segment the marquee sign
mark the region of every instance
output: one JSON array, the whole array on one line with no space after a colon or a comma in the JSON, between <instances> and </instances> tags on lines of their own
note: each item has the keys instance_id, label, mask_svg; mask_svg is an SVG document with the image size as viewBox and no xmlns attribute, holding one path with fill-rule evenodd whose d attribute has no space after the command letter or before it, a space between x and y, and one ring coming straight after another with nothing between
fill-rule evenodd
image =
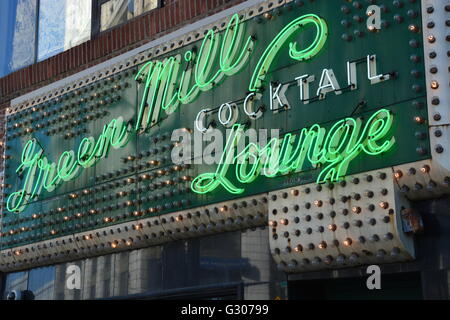
<instances>
[{"instance_id":1,"label":"marquee sign","mask_svg":"<svg viewBox=\"0 0 450 320\"><path fill-rule=\"evenodd\" d=\"M420 2L408 2L400 7L383 7L380 29L373 17L381 7L369 8L362 5L338 1L294 2L262 14L234 15L219 29L210 29L197 41L131 68L8 117L5 178L5 206L1 244L2 248L11 248L38 241L189 209L205 205L312 183L329 184L343 181L349 175L431 158L427 125L428 121L420 14ZM207 137L214 131L223 133L224 140L215 165L199 161L205 154L194 150L207 150L212 143ZM249 140L249 133L265 130L278 130L278 136L269 138L266 144ZM193 148L186 148L182 140L174 140L174 131L180 129L193 137ZM173 154L184 152L184 163L174 163Z\"/></svg>"}]
</instances>

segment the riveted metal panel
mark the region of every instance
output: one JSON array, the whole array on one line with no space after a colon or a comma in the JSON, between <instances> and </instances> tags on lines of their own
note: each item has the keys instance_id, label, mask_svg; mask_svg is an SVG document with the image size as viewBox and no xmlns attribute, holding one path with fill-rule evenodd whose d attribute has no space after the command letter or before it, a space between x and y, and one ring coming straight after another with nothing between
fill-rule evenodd
<instances>
[{"instance_id":1,"label":"riveted metal panel","mask_svg":"<svg viewBox=\"0 0 450 320\"><path fill-rule=\"evenodd\" d=\"M309 185L298 188L291 188L271 193L269 197L269 224L272 228L270 241L272 254L281 270L289 272L320 270L326 268L340 268L358 265L388 263L411 260L415 257L412 235L405 235L401 212L409 208L408 201L400 194L393 178L392 168L349 177L348 183L317 189L316 185Z\"/></svg>"}]
</instances>

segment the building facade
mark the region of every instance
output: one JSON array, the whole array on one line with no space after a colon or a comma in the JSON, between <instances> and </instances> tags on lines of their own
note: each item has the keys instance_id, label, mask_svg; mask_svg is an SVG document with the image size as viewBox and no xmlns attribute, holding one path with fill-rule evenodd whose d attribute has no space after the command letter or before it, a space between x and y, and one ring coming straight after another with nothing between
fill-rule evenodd
<instances>
[{"instance_id":1,"label":"building facade","mask_svg":"<svg viewBox=\"0 0 450 320\"><path fill-rule=\"evenodd\" d=\"M2 299L50 299L63 300L116 299L449 299L450 251L445 244L450 235L450 164L447 154L449 132L449 30L450 2L443 0L271 0L81 0L13 0L2 2L0 41L4 49L0 56L2 211L0 223L0 280ZM381 289L372 290L369 276L381 271Z\"/></svg>"}]
</instances>

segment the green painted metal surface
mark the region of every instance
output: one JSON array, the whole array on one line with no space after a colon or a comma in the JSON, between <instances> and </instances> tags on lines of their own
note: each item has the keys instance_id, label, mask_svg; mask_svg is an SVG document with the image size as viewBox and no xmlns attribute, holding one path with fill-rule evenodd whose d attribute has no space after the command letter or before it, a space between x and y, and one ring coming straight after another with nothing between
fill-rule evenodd
<instances>
[{"instance_id":1,"label":"green painted metal surface","mask_svg":"<svg viewBox=\"0 0 450 320\"><path fill-rule=\"evenodd\" d=\"M320 170L311 168L303 172L269 179L261 176L253 183L245 186L245 193L238 196L227 193L220 187L205 196L190 191L190 181L184 181L183 177L195 178L202 173L215 171L216 165L192 165L175 167L171 160L172 131L179 128L194 128L194 121L200 109L217 107L226 102L238 102L239 112L238 123L248 123L251 129L280 129L281 135L317 124L328 128L338 120L348 117L367 119L377 110L385 107L394 114L394 123L390 134L396 138L396 144L388 153L378 156L360 155L352 161L348 173L357 173L430 158L426 125L415 122L413 117L422 117L426 124L427 114L422 58L424 49L411 47L410 40L422 41L421 32L413 33L408 29L409 24L421 25L419 1L411 3L407 0L402 8L392 7L392 1L377 1L389 9L381 15L386 24L380 32L367 31L365 7L357 8L346 1L306 1L302 7L292 4L273 11L271 21L260 15L245 22L246 34L256 36L256 45L248 64L240 73L226 78L222 83L210 91L202 92L195 102L182 106L172 115L163 115L158 123L142 134L132 134L129 143L123 148L110 151L108 157L99 161L94 167L83 170L76 179L64 183L54 192L45 192L31 201L22 213L3 212L3 236L0 243L1 249L10 248L59 236L94 229L141 218L171 212L315 181ZM138 69L130 69L41 105L35 110L30 109L8 117L7 142L6 181L9 186L6 196L22 187L24 177L16 173L25 143L32 138L36 138L49 160L54 161L66 150L77 150L82 138L90 136L98 138L105 124L120 116L134 125L143 89L133 78ZM267 77L270 82L292 83L286 94L292 109L275 113L267 109L270 104L267 81L261 103L267 107L264 115L256 121L250 120L243 111L242 102L248 94L248 87L257 63L264 50L282 29L297 17L310 13L317 14L327 22L329 35L326 44L317 56L307 62L299 62L289 59L288 46L281 50ZM293 79L305 74L315 75L316 80L311 85L311 96L317 90L322 70L327 68L332 69L343 91L339 96L328 92L326 99L303 104L299 99L299 88ZM365 57L376 54L379 72L395 74L395 78L372 86L367 78ZM357 66L358 90L347 89L347 61L359 60L364 61ZM310 29L295 38L299 43L310 43L314 33ZM167 57L200 47L201 40L193 44L169 53ZM217 114L212 114L206 121L217 120ZM401 24L394 19L395 14L403 18ZM34 128L33 133L26 133L25 128ZM415 55L419 57L418 63L410 58ZM420 86L421 91L412 90L414 86ZM239 185L231 173L230 180ZM351 41L344 40L345 35L352 37ZM418 148L425 150L424 154L417 153ZM224 131L224 127L218 124L217 129ZM411 70L418 70L418 78ZM418 139L418 132L426 136ZM350 9L347 14L342 6Z\"/></svg>"}]
</instances>

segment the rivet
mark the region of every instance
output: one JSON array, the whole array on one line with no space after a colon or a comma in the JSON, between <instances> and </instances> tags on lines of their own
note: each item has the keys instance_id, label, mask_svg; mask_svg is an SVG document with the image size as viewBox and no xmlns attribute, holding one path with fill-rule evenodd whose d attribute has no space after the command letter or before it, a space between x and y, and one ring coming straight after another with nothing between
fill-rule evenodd
<instances>
[{"instance_id":1,"label":"rivet","mask_svg":"<svg viewBox=\"0 0 450 320\"><path fill-rule=\"evenodd\" d=\"M437 145L435 148L436 152L440 154L444 152L444 149L442 145Z\"/></svg>"},{"instance_id":2,"label":"rivet","mask_svg":"<svg viewBox=\"0 0 450 320\"><path fill-rule=\"evenodd\" d=\"M421 92L422 91L422 87L420 85L416 84L415 83L412 87L412 90L417 93Z\"/></svg>"},{"instance_id":3,"label":"rivet","mask_svg":"<svg viewBox=\"0 0 450 320\"><path fill-rule=\"evenodd\" d=\"M419 63L421 59L419 58L421 57L415 54L414 54L409 58L412 62L417 63Z\"/></svg>"},{"instance_id":4,"label":"rivet","mask_svg":"<svg viewBox=\"0 0 450 320\"><path fill-rule=\"evenodd\" d=\"M416 152L420 155L426 155L427 153L427 149L422 147L418 147L416 150Z\"/></svg>"},{"instance_id":5,"label":"rivet","mask_svg":"<svg viewBox=\"0 0 450 320\"><path fill-rule=\"evenodd\" d=\"M401 16L397 14L394 16L394 20L399 23L402 23L404 20L405 19Z\"/></svg>"},{"instance_id":6,"label":"rivet","mask_svg":"<svg viewBox=\"0 0 450 320\"><path fill-rule=\"evenodd\" d=\"M396 1L393 1L393 5L398 8L402 8L404 4L403 5L403 1L398 0L394 0Z\"/></svg>"},{"instance_id":7,"label":"rivet","mask_svg":"<svg viewBox=\"0 0 450 320\"><path fill-rule=\"evenodd\" d=\"M433 97L432 99L432 103L435 107L436 106L440 104L440 99L437 97Z\"/></svg>"}]
</instances>

